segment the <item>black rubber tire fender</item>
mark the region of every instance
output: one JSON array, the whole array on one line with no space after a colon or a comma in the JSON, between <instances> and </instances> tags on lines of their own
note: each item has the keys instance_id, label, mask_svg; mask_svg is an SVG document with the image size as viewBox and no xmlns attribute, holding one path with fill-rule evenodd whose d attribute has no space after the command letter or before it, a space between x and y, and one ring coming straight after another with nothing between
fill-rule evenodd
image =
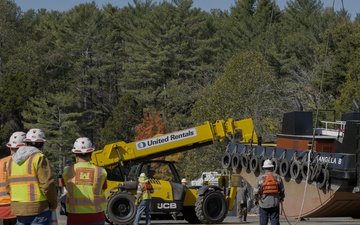
<instances>
[{"instance_id":1,"label":"black rubber tire fender","mask_svg":"<svg viewBox=\"0 0 360 225\"><path fill-rule=\"evenodd\" d=\"M310 180L313 181L317 179L316 177L317 173L317 166L318 168L317 164L313 165L310 165L311 169L311 176Z\"/></svg>"},{"instance_id":2,"label":"black rubber tire fender","mask_svg":"<svg viewBox=\"0 0 360 225\"><path fill-rule=\"evenodd\" d=\"M307 175L309 172L308 179L311 180L312 174L312 168L310 163L310 167L309 167L307 162L303 162L301 165L301 174L303 179L306 180L307 176Z\"/></svg>"},{"instance_id":3,"label":"black rubber tire fender","mask_svg":"<svg viewBox=\"0 0 360 225\"><path fill-rule=\"evenodd\" d=\"M135 205L135 198L131 193L126 191L121 191L123 192L118 192L111 195L108 199L107 204L107 208L105 212L106 220L112 224L115 225L133 224L135 217L137 209Z\"/></svg>"},{"instance_id":4,"label":"black rubber tire fender","mask_svg":"<svg viewBox=\"0 0 360 225\"><path fill-rule=\"evenodd\" d=\"M242 168L240 158L241 158L239 153L234 153L233 157L232 158L232 162L231 164L233 169L240 169Z\"/></svg>"},{"instance_id":5,"label":"black rubber tire fender","mask_svg":"<svg viewBox=\"0 0 360 225\"><path fill-rule=\"evenodd\" d=\"M321 173L323 168L324 168L324 165L321 163L319 163L317 168L316 175L316 181L318 179Z\"/></svg>"},{"instance_id":6,"label":"black rubber tire fender","mask_svg":"<svg viewBox=\"0 0 360 225\"><path fill-rule=\"evenodd\" d=\"M242 168L247 169L245 170L249 169L249 163L250 159L248 155L242 154L241 153L240 160Z\"/></svg>"},{"instance_id":7,"label":"black rubber tire fender","mask_svg":"<svg viewBox=\"0 0 360 225\"><path fill-rule=\"evenodd\" d=\"M195 209L197 217L203 224L218 224L223 222L223 221L227 215L228 209L226 200L224 194L219 190L210 190L203 195L198 197L195 204Z\"/></svg>"},{"instance_id":8,"label":"black rubber tire fender","mask_svg":"<svg viewBox=\"0 0 360 225\"><path fill-rule=\"evenodd\" d=\"M278 158L272 158L271 161L272 161L274 166L274 170L273 170L275 173L279 173L280 162Z\"/></svg>"},{"instance_id":9,"label":"black rubber tire fender","mask_svg":"<svg viewBox=\"0 0 360 225\"><path fill-rule=\"evenodd\" d=\"M322 168L319 176L317 182L318 188L321 188L325 187L326 184L329 179L329 171L327 170L328 169Z\"/></svg>"},{"instance_id":10,"label":"black rubber tire fender","mask_svg":"<svg viewBox=\"0 0 360 225\"><path fill-rule=\"evenodd\" d=\"M290 164L288 160L286 159L282 159L280 162L279 168L279 172L280 176L285 177L287 177L289 174L290 168Z\"/></svg>"},{"instance_id":11,"label":"black rubber tire fender","mask_svg":"<svg viewBox=\"0 0 360 225\"><path fill-rule=\"evenodd\" d=\"M298 161L293 161L291 164L290 168L290 172L291 178L296 180L301 179L301 166L302 166L300 162Z\"/></svg>"},{"instance_id":12,"label":"black rubber tire fender","mask_svg":"<svg viewBox=\"0 0 360 225\"><path fill-rule=\"evenodd\" d=\"M223 169L229 169L231 165L231 160L232 158L230 153L229 152L225 152L222 157L222 165Z\"/></svg>"},{"instance_id":13,"label":"black rubber tire fender","mask_svg":"<svg viewBox=\"0 0 360 225\"><path fill-rule=\"evenodd\" d=\"M257 172L259 169L259 161L260 161L257 155L253 155L250 160L249 163L249 167L252 172Z\"/></svg>"}]
</instances>

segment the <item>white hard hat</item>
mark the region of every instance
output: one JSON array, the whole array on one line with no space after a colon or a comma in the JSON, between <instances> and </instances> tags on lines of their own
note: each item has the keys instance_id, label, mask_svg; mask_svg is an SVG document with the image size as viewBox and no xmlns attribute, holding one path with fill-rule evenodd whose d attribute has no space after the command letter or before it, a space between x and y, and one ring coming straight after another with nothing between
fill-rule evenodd
<instances>
[{"instance_id":1,"label":"white hard hat","mask_svg":"<svg viewBox=\"0 0 360 225\"><path fill-rule=\"evenodd\" d=\"M32 128L34 129L31 129L27 132L26 137L24 141L25 142L44 142L46 141L44 132L40 129L36 128Z\"/></svg>"},{"instance_id":2,"label":"white hard hat","mask_svg":"<svg viewBox=\"0 0 360 225\"><path fill-rule=\"evenodd\" d=\"M76 140L73 147L72 152L75 153L80 153L80 154L93 152L95 150L93 145L90 139L86 137L82 137L77 139Z\"/></svg>"},{"instance_id":3,"label":"white hard hat","mask_svg":"<svg viewBox=\"0 0 360 225\"><path fill-rule=\"evenodd\" d=\"M183 183L187 183L187 181L184 177L181 181Z\"/></svg>"},{"instance_id":4,"label":"white hard hat","mask_svg":"<svg viewBox=\"0 0 360 225\"><path fill-rule=\"evenodd\" d=\"M140 176L141 177L145 177L147 175L145 173L141 173Z\"/></svg>"},{"instance_id":5,"label":"white hard hat","mask_svg":"<svg viewBox=\"0 0 360 225\"><path fill-rule=\"evenodd\" d=\"M22 146L25 146L24 140L26 136L26 134L25 132L17 131L19 132L14 132L11 136L8 143L7 142L7 147L12 148L18 148Z\"/></svg>"},{"instance_id":6,"label":"white hard hat","mask_svg":"<svg viewBox=\"0 0 360 225\"><path fill-rule=\"evenodd\" d=\"M138 181L142 183L144 182L148 182L149 180L145 173L141 173L139 177Z\"/></svg>"},{"instance_id":7,"label":"white hard hat","mask_svg":"<svg viewBox=\"0 0 360 225\"><path fill-rule=\"evenodd\" d=\"M263 168L273 168L274 166L271 160L267 159L266 159L263 164Z\"/></svg>"}]
</instances>

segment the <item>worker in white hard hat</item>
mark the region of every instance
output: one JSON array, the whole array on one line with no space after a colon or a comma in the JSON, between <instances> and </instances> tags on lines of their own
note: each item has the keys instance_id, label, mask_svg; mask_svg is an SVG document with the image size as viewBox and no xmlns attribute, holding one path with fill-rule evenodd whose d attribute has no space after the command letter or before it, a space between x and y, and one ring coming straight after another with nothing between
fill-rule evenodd
<instances>
[{"instance_id":1,"label":"worker in white hard hat","mask_svg":"<svg viewBox=\"0 0 360 225\"><path fill-rule=\"evenodd\" d=\"M44 132L40 129L34 128L28 131L24 140L26 146L21 146L12 156L9 165L7 175L7 190L11 197L11 206L12 214L17 215L17 224L28 224L28 221L38 221L37 225L45 225L50 224L52 212L56 210L58 205L56 185L55 184L50 162L43 153L42 150L46 141Z\"/></svg>"},{"instance_id":2,"label":"worker in white hard hat","mask_svg":"<svg viewBox=\"0 0 360 225\"><path fill-rule=\"evenodd\" d=\"M66 196L66 204L67 224L80 225L80 224L105 225L105 216L104 212L107 206L106 201L105 192L104 192L107 187L107 173L105 169L90 163L92 153L95 149L90 139L86 137L83 137L76 139L72 151L75 155L76 159L76 163L65 168L62 177L61 183L65 186L67 191Z\"/></svg>"},{"instance_id":3,"label":"worker in white hard hat","mask_svg":"<svg viewBox=\"0 0 360 225\"><path fill-rule=\"evenodd\" d=\"M139 225L139 223L142 213L146 212L145 213L145 218L146 216L145 223L146 225L150 225L151 224L150 217L150 207L151 195L154 191L154 190L148 178L145 173L141 173L138 179L139 185L138 183L137 193L137 197L135 203L137 207L137 211L134 222L134 225Z\"/></svg>"},{"instance_id":4,"label":"worker in white hard hat","mask_svg":"<svg viewBox=\"0 0 360 225\"><path fill-rule=\"evenodd\" d=\"M10 151L10 155L9 155L5 157L0 160L0 219L2 219L4 225L15 225L17 222L16 216L12 214L11 213L11 202L10 195L7 193L6 188L6 176L8 165L12 155L15 154L19 147L24 146L25 146L24 140L26 136L26 132L17 131L19 132L14 132L11 136L6 146L9 147Z\"/></svg>"},{"instance_id":5,"label":"worker in white hard hat","mask_svg":"<svg viewBox=\"0 0 360 225\"><path fill-rule=\"evenodd\" d=\"M181 183L183 186L187 186L187 181L184 177L181 181Z\"/></svg>"},{"instance_id":6,"label":"worker in white hard hat","mask_svg":"<svg viewBox=\"0 0 360 225\"><path fill-rule=\"evenodd\" d=\"M270 220L271 225L279 225L280 204L284 199L285 195L285 191L283 181L280 175L274 172L273 171L274 166L272 161L270 159L266 159L263 164L264 173L257 178L254 188L254 192L256 203L259 207L259 215L260 225L267 225L269 220Z\"/></svg>"}]
</instances>

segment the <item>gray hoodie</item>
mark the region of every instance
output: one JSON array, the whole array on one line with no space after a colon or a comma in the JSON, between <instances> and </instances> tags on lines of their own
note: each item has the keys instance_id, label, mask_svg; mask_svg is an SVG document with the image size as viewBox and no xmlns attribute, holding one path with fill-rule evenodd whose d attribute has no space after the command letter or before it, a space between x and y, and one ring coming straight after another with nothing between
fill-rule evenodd
<instances>
[{"instance_id":1,"label":"gray hoodie","mask_svg":"<svg viewBox=\"0 0 360 225\"><path fill-rule=\"evenodd\" d=\"M38 152L42 152L37 148L32 146L22 146L17 150L15 154L12 155L12 158L15 163L19 165L20 164L21 164L32 155Z\"/></svg>"}]
</instances>

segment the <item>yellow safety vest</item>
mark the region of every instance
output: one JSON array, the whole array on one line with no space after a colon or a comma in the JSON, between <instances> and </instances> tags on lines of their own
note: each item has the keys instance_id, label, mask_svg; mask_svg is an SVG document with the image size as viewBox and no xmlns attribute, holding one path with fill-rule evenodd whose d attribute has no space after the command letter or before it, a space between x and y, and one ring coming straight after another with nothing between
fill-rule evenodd
<instances>
[{"instance_id":1,"label":"yellow safety vest","mask_svg":"<svg viewBox=\"0 0 360 225\"><path fill-rule=\"evenodd\" d=\"M106 210L106 200L103 188L106 179L107 173L103 168L94 165L89 162L80 162L66 168L65 169L62 176L67 190L66 199L66 211L70 213L78 214L89 213L95 213L102 212Z\"/></svg>"},{"instance_id":2,"label":"yellow safety vest","mask_svg":"<svg viewBox=\"0 0 360 225\"><path fill-rule=\"evenodd\" d=\"M8 164L11 157L12 156L8 156L6 157L1 159L0 162L0 205L9 205L10 203L10 197L7 193L6 186L6 176Z\"/></svg>"},{"instance_id":3,"label":"yellow safety vest","mask_svg":"<svg viewBox=\"0 0 360 225\"><path fill-rule=\"evenodd\" d=\"M39 159L45 155L39 152L32 155L27 159L23 162L20 165L12 161L12 157L9 162L8 173L8 177L11 191L11 202L38 202L47 200L40 188L39 182L37 178L37 171ZM13 195L12 193L17 193Z\"/></svg>"}]
</instances>

